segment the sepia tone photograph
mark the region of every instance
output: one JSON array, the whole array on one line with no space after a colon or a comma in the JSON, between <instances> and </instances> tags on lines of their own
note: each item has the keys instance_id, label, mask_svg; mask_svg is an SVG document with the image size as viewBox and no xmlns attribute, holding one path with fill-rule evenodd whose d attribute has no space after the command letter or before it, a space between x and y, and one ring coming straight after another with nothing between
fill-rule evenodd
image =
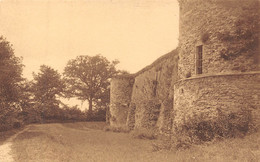
<instances>
[{"instance_id":1,"label":"sepia tone photograph","mask_svg":"<svg viewBox=\"0 0 260 162\"><path fill-rule=\"evenodd\" d=\"M233 162L260 162L260 0L0 0L0 162Z\"/></svg>"}]
</instances>

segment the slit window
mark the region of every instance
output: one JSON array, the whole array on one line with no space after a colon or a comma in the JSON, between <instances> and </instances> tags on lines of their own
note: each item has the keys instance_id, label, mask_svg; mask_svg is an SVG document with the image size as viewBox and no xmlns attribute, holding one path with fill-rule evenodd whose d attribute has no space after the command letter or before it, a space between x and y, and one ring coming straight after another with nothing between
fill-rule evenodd
<instances>
[{"instance_id":1,"label":"slit window","mask_svg":"<svg viewBox=\"0 0 260 162\"><path fill-rule=\"evenodd\" d=\"M203 46L201 45L199 46L197 46L196 53L196 74L202 74L202 60L203 50Z\"/></svg>"}]
</instances>

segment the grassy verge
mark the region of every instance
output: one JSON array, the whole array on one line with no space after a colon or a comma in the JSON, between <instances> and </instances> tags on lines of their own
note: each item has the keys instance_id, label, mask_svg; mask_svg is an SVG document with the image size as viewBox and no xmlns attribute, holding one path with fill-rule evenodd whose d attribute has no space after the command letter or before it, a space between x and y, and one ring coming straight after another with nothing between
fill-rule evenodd
<instances>
[{"instance_id":1,"label":"grassy verge","mask_svg":"<svg viewBox=\"0 0 260 162\"><path fill-rule=\"evenodd\" d=\"M158 131L154 129L152 129L138 128L140 129L136 129L134 130L130 133L133 138L142 139L144 139L153 140L158 138Z\"/></svg>"},{"instance_id":2,"label":"grassy verge","mask_svg":"<svg viewBox=\"0 0 260 162\"><path fill-rule=\"evenodd\" d=\"M89 129L102 130L108 125L104 122L77 122L73 123L63 123L63 126L76 129L87 129L85 128Z\"/></svg>"},{"instance_id":3,"label":"grassy verge","mask_svg":"<svg viewBox=\"0 0 260 162\"><path fill-rule=\"evenodd\" d=\"M208 142L198 145L192 145L188 148L175 148L176 145L169 140L162 141L162 140L153 142L153 152L163 152L170 151L174 156L174 161L231 161L250 161L255 162L260 161L260 132L258 132L253 134L246 136L242 138L232 138Z\"/></svg>"},{"instance_id":4,"label":"grassy verge","mask_svg":"<svg viewBox=\"0 0 260 162\"><path fill-rule=\"evenodd\" d=\"M126 127L113 127L108 125L102 129L105 131L110 131L120 133L129 133L130 131L130 129Z\"/></svg>"}]
</instances>

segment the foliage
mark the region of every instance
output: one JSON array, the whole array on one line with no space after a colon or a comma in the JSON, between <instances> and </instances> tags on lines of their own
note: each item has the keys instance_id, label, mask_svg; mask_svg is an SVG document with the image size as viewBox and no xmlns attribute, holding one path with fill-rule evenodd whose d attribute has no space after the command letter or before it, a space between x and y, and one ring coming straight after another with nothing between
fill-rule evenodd
<instances>
[{"instance_id":1,"label":"foliage","mask_svg":"<svg viewBox=\"0 0 260 162\"><path fill-rule=\"evenodd\" d=\"M60 112L59 109L59 104L60 102L57 97L61 96L65 86L60 74L57 71L50 67L43 64L40 68L40 72L37 74L33 73L34 80L32 86L32 90L35 104L36 108L40 111L42 117L45 119L58 117Z\"/></svg>"},{"instance_id":2,"label":"foliage","mask_svg":"<svg viewBox=\"0 0 260 162\"><path fill-rule=\"evenodd\" d=\"M241 55L241 54L245 54L245 56L251 57L251 56L255 57L256 62L258 58L257 56L259 52L259 47L260 23L259 4L250 4L255 6L251 7L242 9L244 13L237 19L233 26L234 26L234 31L230 31L220 32L218 34L218 39L225 44L225 47L223 47L220 53L221 58L228 60L233 59Z\"/></svg>"},{"instance_id":3,"label":"foliage","mask_svg":"<svg viewBox=\"0 0 260 162\"><path fill-rule=\"evenodd\" d=\"M177 130L175 130L176 134L175 136L174 143L175 143L177 148L181 148L191 146L189 145L195 143L197 144L208 141L212 141L213 139L239 137L244 137L248 132L251 126L251 113L249 110L240 108L239 111L230 113L224 113L220 110L218 110L218 114L216 119L207 119L206 120L205 115L201 114L199 116L195 115L191 118L186 120L183 126Z\"/></svg>"},{"instance_id":4,"label":"foliage","mask_svg":"<svg viewBox=\"0 0 260 162\"><path fill-rule=\"evenodd\" d=\"M107 109L105 108L100 108L93 110L92 114L89 114L89 112L87 112L87 120L90 121L106 121L106 115Z\"/></svg>"},{"instance_id":5,"label":"foliage","mask_svg":"<svg viewBox=\"0 0 260 162\"><path fill-rule=\"evenodd\" d=\"M87 117L85 113L83 112L76 106L69 107L68 105L63 105L63 107L59 110L61 111L61 115L60 118L57 118L64 121L66 120L77 121L85 121Z\"/></svg>"},{"instance_id":6,"label":"foliage","mask_svg":"<svg viewBox=\"0 0 260 162\"><path fill-rule=\"evenodd\" d=\"M65 68L64 74L65 76L68 89L66 91L67 97L76 97L80 100L85 101L87 100L89 104L89 113L92 114L93 106L96 108L99 107L107 107L109 102L109 79L117 74L115 66L119 61L114 61L110 62L104 57L100 55L95 56L79 56L75 59L70 60Z\"/></svg>"},{"instance_id":7,"label":"foliage","mask_svg":"<svg viewBox=\"0 0 260 162\"><path fill-rule=\"evenodd\" d=\"M2 37L0 37L0 99L1 103L4 102L8 104L12 104L16 102L17 102L19 94L17 92L19 88L19 82L23 81L22 76L22 69L23 65L21 63L21 58L15 56L12 47L12 45Z\"/></svg>"},{"instance_id":8,"label":"foliage","mask_svg":"<svg viewBox=\"0 0 260 162\"><path fill-rule=\"evenodd\" d=\"M12 45L4 38L1 35L0 40L0 131L6 130L12 128L15 122L19 122L20 119L18 115L19 115L20 109L20 102L19 104L21 94L20 87L21 81L23 80L22 75L22 68L23 66L21 62L22 59L14 55L14 50L12 49Z\"/></svg>"}]
</instances>

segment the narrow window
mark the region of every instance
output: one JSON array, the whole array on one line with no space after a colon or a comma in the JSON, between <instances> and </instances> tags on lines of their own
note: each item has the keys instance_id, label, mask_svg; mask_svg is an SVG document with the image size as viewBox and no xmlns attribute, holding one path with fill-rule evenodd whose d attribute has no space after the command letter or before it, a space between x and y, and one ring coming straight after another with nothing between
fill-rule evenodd
<instances>
[{"instance_id":1,"label":"narrow window","mask_svg":"<svg viewBox=\"0 0 260 162\"><path fill-rule=\"evenodd\" d=\"M157 88L159 81L161 72L160 69L161 71L161 67L156 73L156 78L157 79L153 80L153 96L155 97L157 93Z\"/></svg>"},{"instance_id":2,"label":"narrow window","mask_svg":"<svg viewBox=\"0 0 260 162\"><path fill-rule=\"evenodd\" d=\"M196 58L196 74L202 74L202 61L203 47L202 45L198 46L197 45Z\"/></svg>"}]
</instances>

